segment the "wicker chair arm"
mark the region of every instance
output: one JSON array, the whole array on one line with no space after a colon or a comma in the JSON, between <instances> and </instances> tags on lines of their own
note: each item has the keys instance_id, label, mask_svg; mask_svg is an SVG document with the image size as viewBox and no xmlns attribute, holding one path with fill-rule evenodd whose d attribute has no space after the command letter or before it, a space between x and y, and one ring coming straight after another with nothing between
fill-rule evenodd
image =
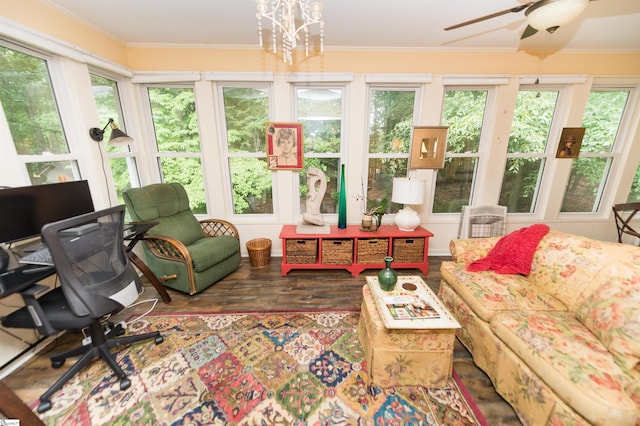
<instances>
[{"instance_id":1,"label":"wicker chair arm","mask_svg":"<svg viewBox=\"0 0 640 426\"><path fill-rule=\"evenodd\" d=\"M239 233L236 227L231 223L227 221L219 219L205 219L199 221L203 232L207 237L215 237L225 235L232 236L239 240Z\"/></svg>"},{"instance_id":2,"label":"wicker chair arm","mask_svg":"<svg viewBox=\"0 0 640 426\"><path fill-rule=\"evenodd\" d=\"M188 265L192 265L192 259L185 245L180 241L171 237L160 235L145 235L144 240L148 248L156 257L160 258L184 263Z\"/></svg>"}]
</instances>

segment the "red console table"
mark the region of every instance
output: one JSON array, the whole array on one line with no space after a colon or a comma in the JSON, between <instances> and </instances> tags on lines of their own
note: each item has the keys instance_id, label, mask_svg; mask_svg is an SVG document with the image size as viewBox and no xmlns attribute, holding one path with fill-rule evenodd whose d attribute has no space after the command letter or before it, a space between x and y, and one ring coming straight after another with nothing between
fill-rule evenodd
<instances>
[{"instance_id":1,"label":"red console table","mask_svg":"<svg viewBox=\"0 0 640 426\"><path fill-rule=\"evenodd\" d=\"M284 225L279 236L282 241L282 259L281 272L284 277L291 269L346 269L355 277L366 269L382 269L384 265L384 256L394 256L393 269L419 269L424 275L428 275L428 243L433 234L421 226L410 232L402 231L392 225L383 225L375 232L362 231L358 225L349 225L344 229L338 229L337 225L331 225L329 234L296 234L297 225Z\"/></svg>"}]
</instances>

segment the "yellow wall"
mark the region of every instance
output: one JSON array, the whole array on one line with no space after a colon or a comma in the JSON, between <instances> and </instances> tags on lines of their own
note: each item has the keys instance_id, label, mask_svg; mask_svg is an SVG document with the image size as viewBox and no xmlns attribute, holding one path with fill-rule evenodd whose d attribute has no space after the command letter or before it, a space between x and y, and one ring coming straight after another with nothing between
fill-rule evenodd
<instances>
[{"instance_id":1,"label":"yellow wall","mask_svg":"<svg viewBox=\"0 0 640 426\"><path fill-rule=\"evenodd\" d=\"M342 72L365 73L422 73L445 74L502 74L517 75L550 74L627 75L640 75L640 52L585 53L523 52L492 51L488 52L446 51L355 51L326 49L324 53L305 58L301 51L294 54L295 65L289 67L271 53L257 49L227 49L180 47L150 47L128 46L61 13L39 0L0 0L0 16L72 44L109 60L138 71L223 71L284 72ZM105 12L105 19L110 19L109 14Z\"/></svg>"},{"instance_id":2,"label":"yellow wall","mask_svg":"<svg viewBox=\"0 0 640 426\"><path fill-rule=\"evenodd\" d=\"M364 51L327 50L322 54L306 58L302 52L296 52L293 58L299 60L291 67L287 67L271 53L254 50L233 50L186 48L134 47L129 49L129 67L142 71L163 70L222 71L287 72L342 72L365 73L421 73L444 74L507 74L511 75L552 74L627 75L640 75L640 53L570 53L554 54L541 58L525 52L489 52L381 51Z\"/></svg>"}]
</instances>

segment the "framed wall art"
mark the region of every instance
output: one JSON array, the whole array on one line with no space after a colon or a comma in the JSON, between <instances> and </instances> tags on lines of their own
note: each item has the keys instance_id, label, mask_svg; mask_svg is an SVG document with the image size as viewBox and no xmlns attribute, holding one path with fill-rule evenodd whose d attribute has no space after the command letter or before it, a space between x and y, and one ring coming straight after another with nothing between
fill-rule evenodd
<instances>
[{"instance_id":1,"label":"framed wall art","mask_svg":"<svg viewBox=\"0 0 640 426\"><path fill-rule=\"evenodd\" d=\"M569 128L563 128L556 152L556 158L578 158L583 138L585 133L585 127Z\"/></svg>"},{"instance_id":2,"label":"framed wall art","mask_svg":"<svg viewBox=\"0 0 640 426\"><path fill-rule=\"evenodd\" d=\"M303 123L279 123L271 122L266 124L267 156L267 164L269 169L274 170L299 170L303 168Z\"/></svg>"},{"instance_id":3,"label":"framed wall art","mask_svg":"<svg viewBox=\"0 0 640 426\"><path fill-rule=\"evenodd\" d=\"M439 169L444 167L444 160L446 149L448 130L448 126L441 126L437 127L414 127L409 160L409 169Z\"/></svg>"}]
</instances>

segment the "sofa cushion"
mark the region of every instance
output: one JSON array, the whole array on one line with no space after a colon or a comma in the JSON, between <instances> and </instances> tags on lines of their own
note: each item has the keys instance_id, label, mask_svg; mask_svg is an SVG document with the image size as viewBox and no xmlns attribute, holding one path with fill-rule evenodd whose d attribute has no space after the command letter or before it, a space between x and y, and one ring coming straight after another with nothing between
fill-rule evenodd
<instances>
[{"instance_id":1,"label":"sofa cushion","mask_svg":"<svg viewBox=\"0 0 640 426\"><path fill-rule=\"evenodd\" d=\"M467 265L486 256L501 237L490 237L488 238L460 239L456 240L451 240L449 244L449 249L452 256L452 260L457 263Z\"/></svg>"},{"instance_id":2,"label":"sofa cushion","mask_svg":"<svg viewBox=\"0 0 640 426\"><path fill-rule=\"evenodd\" d=\"M187 248L192 258L193 265L196 272L202 272L239 252L240 247L239 242L235 237L229 236L220 236L216 237L209 237L203 238L188 246Z\"/></svg>"},{"instance_id":3,"label":"sofa cushion","mask_svg":"<svg viewBox=\"0 0 640 426\"><path fill-rule=\"evenodd\" d=\"M602 284L588 296L576 309L576 317L629 369L633 369L640 361L640 247L622 257L616 261L605 266L593 280Z\"/></svg>"},{"instance_id":4,"label":"sofa cushion","mask_svg":"<svg viewBox=\"0 0 640 426\"><path fill-rule=\"evenodd\" d=\"M625 424L632 425L639 420L637 408L634 402L624 389L631 384L632 377L617 364L615 359L603 344L569 312L551 311L547 312L513 312L496 314L489 324L497 337L522 359L558 396L587 419L609 419L608 424Z\"/></svg>"},{"instance_id":5,"label":"sofa cushion","mask_svg":"<svg viewBox=\"0 0 640 426\"><path fill-rule=\"evenodd\" d=\"M595 240L586 237L564 233L557 231L550 231L541 241L533 257L531 273L528 278L537 286L561 301L572 311L578 299L585 290L591 291L600 284L592 280L605 265L616 259L633 247L626 245Z\"/></svg>"},{"instance_id":6,"label":"sofa cushion","mask_svg":"<svg viewBox=\"0 0 640 426\"><path fill-rule=\"evenodd\" d=\"M441 276L451 287L472 309L482 320L488 322L496 312L515 310L543 311L550 310L558 310L565 311L566 307L561 302L531 285L530 281L525 276L498 274L490 271L471 273L467 271L464 265L452 262L441 262Z\"/></svg>"}]
</instances>

